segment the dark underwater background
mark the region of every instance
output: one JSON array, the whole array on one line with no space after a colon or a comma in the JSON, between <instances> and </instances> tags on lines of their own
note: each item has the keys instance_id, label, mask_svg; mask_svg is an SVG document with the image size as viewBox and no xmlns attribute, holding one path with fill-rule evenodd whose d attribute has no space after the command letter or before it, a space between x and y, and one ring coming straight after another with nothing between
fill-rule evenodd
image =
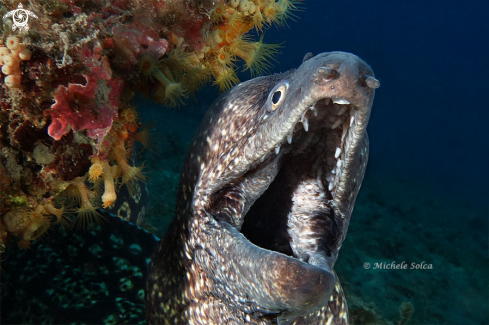
<instances>
[{"instance_id":1,"label":"dark underwater background","mask_svg":"<svg viewBox=\"0 0 489 325\"><path fill-rule=\"evenodd\" d=\"M401 306L412 306L414 310L407 324L489 324L489 22L489 1L388 1L384 0L354 1L304 0L304 10L295 14L300 18L289 22L289 28L270 28L265 34L265 43L284 43L272 72L279 72L298 67L307 52L345 51L357 54L372 67L382 86L377 91L369 126L370 148L369 164L351 221L349 232L335 267L346 293L354 324L402 324ZM53 232L27 252L20 252L13 246L9 253L17 256L2 262L1 323L144 323L142 294L145 266L155 245L152 236L128 224L113 220L105 230L98 227L85 234L68 235L61 230ZM140 97L138 101L143 121L154 123L153 143L141 159L145 161L148 193L147 221L157 235L162 236L173 215L179 176L185 152L206 109L218 95L217 89L208 86L198 92L196 100L177 110L159 106ZM376 263L397 264L407 263L407 269L375 269ZM412 264L423 264L429 269L411 269ZM39 262L29 264L26 260L44 260L45 266L39 267ZM241 80L249 79L249 74L242 73Z\"/></svg>"}]
</instances>

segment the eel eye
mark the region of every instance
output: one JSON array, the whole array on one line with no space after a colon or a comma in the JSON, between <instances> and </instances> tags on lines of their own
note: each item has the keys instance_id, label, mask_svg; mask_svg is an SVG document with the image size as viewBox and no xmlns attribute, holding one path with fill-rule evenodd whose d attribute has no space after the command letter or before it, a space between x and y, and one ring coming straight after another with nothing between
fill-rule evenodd
<instances>
[{"instance_id":1,"label":"eel eye","mask_svg":"<svg viewBox=\"0 0 489 325\"><path fill-rule=\"evenodd\" d=\"M281 98L282 92L281 90L278 90L273 94L272 99L272 105L277 105Z\"/></svg>"},{"instance_id":2,"label":"eel eye","mask_svg":"<svg viewBox=\"0 0 489 325\"><path fill-rule=\"evenodd\" d=\"M282 102L284 98L285 93L289 85L288 82L282 82L284 83L280 83L274 87L274 89L270 92L269 97L267 103L267 107L268 111L273 112L277 109Z\"/></svg>"}]
</instances>

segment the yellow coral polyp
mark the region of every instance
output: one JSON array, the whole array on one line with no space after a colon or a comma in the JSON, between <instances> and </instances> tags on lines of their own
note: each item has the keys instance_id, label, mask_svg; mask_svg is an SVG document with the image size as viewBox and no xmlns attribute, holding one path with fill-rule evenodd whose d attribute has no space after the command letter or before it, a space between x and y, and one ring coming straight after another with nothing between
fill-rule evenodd
<instances>
[{"instance_id":1,"label":"yellow coral polyp","mask_svg":"<svg viewBox=\"0 0 489 325\"><path fill-rule=\"evenodd\" d=\"M135 108L136 107L128 107L130 108L123 109L119 115L120 118L122 123L125 124L131 124L137 126L138 118L139 120L138 114Z\"/></svg>"},{"instance_id":2,"label":"yellow coral polyp","mask_svg":"<svg viewBox=\"0 0 489 325\"><path fill-rule=\"evenodd\" d=\"M24 230L21 239L28 241L31 241L36 239L43 235L49 228L52 223L48 217L49 213L45 210L44 206L40 204L35 209L35 210L29 213L30 222Z\"/></svg>"},{"instance_id":3,"label":"yellow coral polyp","mask_svg":"<svg viewBox=\"0 0 489 325\"><path fill-rule=\"evenodd\" d=\"M144 175L142 174L142 170L145 166L136 167L130 166L127 160L127 151L122 140L118 140L111 149L111 158L116 161L121 173L122 177L122 185L126 185L130 194L133 195L135 192L135 188L134 186L137 181L144 181Z\"/></svg>"},{"instance_id":4,"label":"yellow coral polyp","mask_svg":"<svg viewBox=\"0 0 489 325\"><path fill-rule=\"evenodd\" d=\"M165 103L166 105L174 107L184 103L183 99L188 97L187 91L182 83L176 82L169 68L167 67L163 67L164 73L159 70L158 79L164 88L164 97L160 87L160 93L155 93L155 98L157 98L157 101Z\"/></svg>"},{"instance_id":5,"label":"yellow coral polyp","mask_svg":"<svg viewBox=\"0 0 489 325\"><path fill-rule=\"evenodd\" d=\"M20 41L18 37L14 36L9 36L6 40L6 45L9 50L14 50L18 48L20 44Z\"/></svg>"},{"instance_id":6,"label":"yellow coral polyp","mask_svg":"<svg viewBox=\"0 0 489 325\"><path fill-rule=\"evenodd\" d=\"M30 60L31 56L31 52L27 49L26 49L24 44L20 43L20 40L14 36L9 36L5 42L7 47L0 47L0 64L2 73L6 75L4 82L6 86L10 89L15 89L20 88L21 84L21 77L20 64L21 60Z\"/></svg>"},{"instance_id":7,"label":"yellow coral polyp","mask_svg":"<svg viewBox=\"0 0 489 325\"><path fill-rule=\"evenodd\" d=\"M143 77L147 77L152 78L154 71L158 69L156 60L155 60L149 55L143 55L140 60L139 73L139 74L145 76Z\"/></svg>"},{"instance_id":8,"label":"yellow coral polyp","mask_svg":"<svg viewBox=\"0 0 489 325\"><path fill-rule=\"evenodd\" d=\"M19 88L21 83L21 80L20 75L13 74L15 75L9 75L5 77L4 81L6 86L11 89ZM2 70L3 72L3 69Z\"/></svg>"},{"instance_id":9,"label":"yellow coral polyp","mask_svg":"<svg viewBox=\"0 0 489 325\"><path fill-rule=\"evenodd\" d=\"M261 32L262 32L264 24L264 18L261 12L257 9L254 15L253 16L252 22L254 27L256 31Z\"/></svg>"},{"instance_id":10,"label":"yellow coral polyp","mask_svg":"<svg viewBox=\"0 0 489 325\"><path fill-rule=\"evenodd\" d=\"M232 56L228 53L224 51L220 51L217 55L217 59L220 64L223 65L229 65L231 64L233 60Z\"/></svg>"},{"instance_id":11,"label":"yellow coral polyp","mask_svg":"<svg viewBox=\"0 0 489 325\"><path fill-rule=\"evenodd\" d=\"M6 64L2 66L2 73L3 73L8 76L20 73L20 70L18 66L9 64Z\"/></svg>"},{"instance_id":12,"label":"yellow coral polyp","mask_svg":"<svg viewBox=\"0 0 489 325\"><path fill-rule=\"evenodd\" d=\"M143 127L141 131L133 135L133 139L138 141L143 145L143 149L147 147L149 142L150 132L148 128L147 127Z\"/></svg>"},{"instance_id":13,"label":"yellow coral polyp","mask_svg":"<svg viewBox=\"0 0 489 325\"><path fill-rule=\"evenodd\" d=\"M238 10L243 13L248 13L248 11L250 8L250 2L247 0L241 0L238 7Z\"/></svg>"},{"instance_id":14,"label":"yellow coral polyp","mask_svg":"<svg viewBox=\"0 0 489 325\"><path fill-rule=\"evenodd\" d=\"M22 208L16 208L12 209L5 214L3 221L7 227L8 232L9 232L20 239L19 244L22 248L29 248L29 242L38 238L44 234L49 229L51 222L48 217L50 213L45 210L43 205L39 203L33 211Z\"/></svg>"},{"instance_id":15,"label":"yellow coral polyp","mask_svg":"<svg viewBox=\"0 0 489 325\"><path fill-rule=\"evenodd\" d=\"M224 21L224 18L226 14L226 7L222 4L218 3L212 10L210 14L212 20L215 21Z\"/></svg>"},{"instance_id":16,"label":"yellow coral polyp","mask_svg":"<svg viewBox=\"0 0 489 325\"><path fill-rule=\"evenodd\" d=\"M1 46L0 47L0 56L3 56L10 55L11 52L10 51L7 47Z\"/></svg>"},{"instance_id":17,"label":"yellow coral polyp","mask_svg":"<svg viewBox=\"0 0 489 325\"><path fill-rule=\"evenodd\" d=\"M211 75L211 71L207 67L203 66L190 66L186 68L186 73L184 82L186 87L189 92L193 93L204 84L209 81Z\"/></svg>"},{"instance_id":18,"label":"yellow coral polyp","mask_svg":"<svg viewBox=\"0 0 489 325\"><path fill-rule=\"evenodd\" d=\"M263 44L263 35L259 42L249 42L246 38L242 37L230 47L229 45L229 51L233 54L244 60L246 65L246 69L250 70L252 76L260 75L268 71L272 65L270 61L274 59L274 55L278 53L278 50L281 46L277 44Z\"/></svg>"},{"instance_id":19,"label":"yellow coral polyp","mask_svg":"<svg viewBox=\"0 0 489 325\"><path fill-rule=\"evenodd\" d=\"M265 7L263 11L268 23L275 23L280 26L284 26L287 25L287 19L296 18L297 17L290 12L293 10L299 10L297 6L297 1L289 0L282 0L278 2L272 2L267 6Z\"/></svg>"},{"instance_id":20,"label":"yellow coral polyp","mask_svg":"<svg viewBox=\"0 0 489 325\"><path fill-rule=\"evenodd\" d=\"M114 176L112 172L112 168L105 162L102 162L103 168L104 191L104 193L102 196L103 207L106 208L113 204L116 201L117 197L115 189Z\"/></svg>"},{"instance_id":21,"label":"yellow coral polyp","mask_svg":"<svg viewBox=\"0 0 489 325\"><path fill-rule=\"evenodd\" d=\"M225 66L221 66L219 67L213 67L212 72L215 79L214 85L218 85L220 91L223 91L230 88L239 83L239 79L236 74L236 73L233 68Z\"/></svg>"},{"instance_id":22,"label":"yellow coral polyp","mask_svg":"<svg viewBox=\"0 0 489 325\"><path fill-rule=\"evenodd\" d=\"M161 66L164 72L161 71L156 62L150 55L145 55L141 58L140 69L140 73L147 77L156 79L161 85L156 91L154 97L156 101L163 103L169 106L176 106L183 103L183 98L187 98L187 93L185 88L182 83L176 82L167 66Z\"/></svg>"},{"instance_id":23,"label":"yellow coral polyp","mask_svg":"<svg viewBox=\"0 0 489 325\"><path fill-rule=\"evenodd\" d=\"M103 171L104 171L102 163L99 160L95 162L92 162L92 164L89 170L89 176L88 180L93 183L96 183L102 175Z\"/></svg>"},{"instance_id":24,"label":"yellow coral polyp","mask_svg":"<svg viewBox=\"0 0 489 325\"><path fill-rule=\"evenodd\" d=\"M96 170L96 179L91 181L93 182L97 181L101 175L104 182L104 192L101 198L103 203L103 208L107 208L114 203L117 197L115 189L115 185L114 180L115 176L113 173L112 169L107 162L102 160L98 157L94 157L92 160L92 165L89 171L90 179Z\"/></svg>"},{"instance_id":25,"label":"yellow coral polyp","mask_svg":"<svg viewBox=\"0 0 489 325\"><path fill-rule=\"evenodd\" d=\"M9 232L16 236L27 227L27 225L31 222L28 216L29 212L27 209L19 208L13 208L6 213L3 218L3 221L7 227L8 232Z\"/></svg>"},{"instance_id":26,"label":"yellow coral polyp","mask_svg":"<svg viewBox=\"0 0 489 325\"><path fill-rule=\"evenodd\" d=\"M31 54L30 50L29 50L25 48L24 49L20 51L18 55L20 59L26 61L30 60L31 56Z\"/></svg>"},{"instance_id":27,"label":"yellow coral polyp","mask_svg":"<svg viewBox=\"0 0 489 325\"><path fill-rule=\"evenodd\" d=\"M97 207L92 204L92 201L96 198L93 192L86 187L85 182L85 177L76 177L72 182L72 186L73 194L77 199L80 204L80 207L77 211L77 216L75 222L78 228L85 228L94 221L100 224L105 218L96 211Z\"/></svg>"},{"instance_id":28,"label":"yellow coral polyp","mask_svg":"<svg viewBox=\"0 0 489 325\"><path fill-rule=\"evenodd\" d=\"M5 64L4 59L8 56L9 56L11 52L8 48L1 46L0 47L0 66Z\"/></svg>"},{"instance_id":29,"label":"yellow coral polyp","mask_svg":"<svg viewBox=\"0 0 489 325\"><path fill-rule=\"evenodd\" d=\"M216 29L210 33L209 34L206 39L206 43L210 48L214 48L219 46L223 41L224 39L222 35L221 36L222 31L220 29Z\"/></svg>"},{"instance_id":30,"label":"yellow coral polyp","mask_svg":"<svg viewBox=\"0 0 489 325\"><path fill-rule=\"evenodd\" d=\"M233 8L235 8L239 6L240 2L240 0L229 0L228 4Z\"/></svg>"},{"instance_id":31,"label":"yellow coral polyp","mask_svg":"<svg viewBox=\"0 0 489 325\"><path fill-rule=\"evenodd\" d=\"M65 229L66 229L71 227L71 223L69 218L68 217L76 212L77 211L71 208L72 207L67 207L63 204L60 208L56 208L52 203L49 203L44 205L45 210L52 215L54 215L56 218L55 224L61 224L61 226Z\"/></svg>"}]
</instances>

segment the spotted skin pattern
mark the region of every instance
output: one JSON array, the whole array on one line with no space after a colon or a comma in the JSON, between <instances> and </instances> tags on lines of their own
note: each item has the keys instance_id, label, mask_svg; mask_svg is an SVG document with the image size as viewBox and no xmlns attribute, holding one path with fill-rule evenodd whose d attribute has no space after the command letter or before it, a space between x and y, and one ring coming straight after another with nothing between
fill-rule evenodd
<instances>
[{"instance_id":1,"label":"spotted skin pattern","mask_svg":"<svg viewBox=\"0 0 489 325\"><path fill-rule=\"evenodd\" d=\"M153 256L149 267L146 290L146 316L149 324L348 324L348 314L345 297L333 268L346 233L356 197L362 181L368 156L368 142L366 130L375 90L379 85L370 67L355 55L341 52L329 52L315 56L307 55L299 68L285 73L252 79L237 86L220 96L208 111L190 147L182 170L175 218Z\"/></svg>"}]
</instances>

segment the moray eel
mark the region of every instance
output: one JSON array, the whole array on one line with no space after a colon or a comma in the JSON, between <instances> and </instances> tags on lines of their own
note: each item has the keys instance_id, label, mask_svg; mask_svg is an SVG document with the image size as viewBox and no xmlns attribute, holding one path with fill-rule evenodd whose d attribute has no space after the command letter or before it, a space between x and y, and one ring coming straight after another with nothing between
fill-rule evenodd
<instances>
[{"instance_id":1,"label":"moray eel","mask_svg":"<svg viewBox=\"0 0 489 325\"><path fill-rule=\"evenodd\" d=\"M355 55L341 52L331 52L314 56L307 54L300 68L285 73L256 78L238 85L217 99L207 113L190 147L182 170L175 217L153 256L149 266L145 297L147 322L153 324L348 324L348 313L345 298L333 268L348 227L355 200L364 175L368 154L368 141L366 129L376 88L380 85L369 66Z\"/></svg>"}]
</instances>

